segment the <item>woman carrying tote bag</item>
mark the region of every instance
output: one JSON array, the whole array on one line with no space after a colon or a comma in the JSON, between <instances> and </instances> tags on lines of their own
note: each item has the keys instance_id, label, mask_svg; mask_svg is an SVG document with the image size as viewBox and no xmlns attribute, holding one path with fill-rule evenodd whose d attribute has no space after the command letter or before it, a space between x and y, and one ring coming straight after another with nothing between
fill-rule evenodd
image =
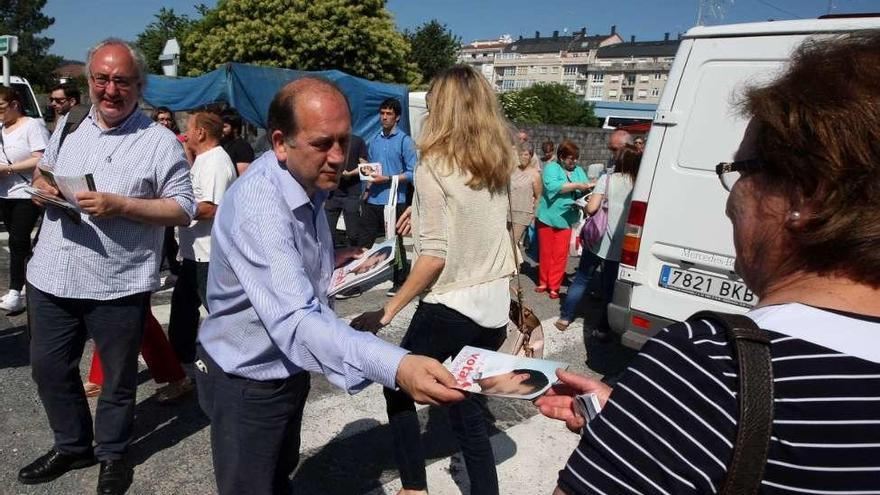
<instances>
[{"instance_id":1,"label":"woman carrying tote bag","mask_svg":"<svg viewBox=\"0 0 880 495\"><path fill-rule=\"evenodd\" d=\"M638 172L641 156L630 144L619 152L615 172L600 178L583 212L588 215L597 214L601 208L607 208L606 227L600 239L591 246L584 246L577 271L562 305L560 317L554 324L560 331L566 330L575 316L575 311L584 293L595 270L602 264L602 279L603 315L600 321L600 330L595 331L598 337L603 338L607 336L607 305L611 300L618 269L624 233L625 222L632 194L633 185Z\"/></svg>"}]
</instances>

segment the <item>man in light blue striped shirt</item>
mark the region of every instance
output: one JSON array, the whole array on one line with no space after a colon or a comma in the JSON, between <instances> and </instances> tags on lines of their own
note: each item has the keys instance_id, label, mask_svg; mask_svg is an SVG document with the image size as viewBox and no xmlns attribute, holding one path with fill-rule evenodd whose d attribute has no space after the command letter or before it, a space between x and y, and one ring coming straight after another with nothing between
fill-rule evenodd
<instances>
[{"instance_id":1,"label":"man in light blue striped shirt","mask_svg":"<svg viewBox=\"0 0 880 495\"><path fill-rule=\"evenodd\" d=\"M273 148L257 159L226 193L214 221L207 293L210 312L199 331L197 378L200 405L210 418L215 476L220 494L265 494L290 492L289 477L298 463L302 414L309 388L309 371L325 374L330 382L354 394L373 382L392 388L400 387L420 402L435 404L462 401L464 393L448 388L455 385L454 377L436 360L411 354L368 333L356 332L334 315L327 293L333 269L361 252L350 248L334 255L332 237L322 208L328 192L338 185L351 132L349 106L342 92L329 81L307 77L286 85L274 98L269 108L268 133Z\"/></svg>"},{"instance_id":2,"label":"man in light blue striped shirt","mask_svg":"<svg viewBox=\"0 0 880 495\"><path fill-rule=\"evenodd\" d=\"M86 68L93 108L83 122L60 143L61 131L54 134L35 174L33 186L52 196L60 194L38 170L50 170L55 177L93 175L96 191L82 191L66 199L77 204L76 222L53 206L47 206L40 238L27 271L32 373L54 434L54 448L19 472L19 481L26 484L49 482L68 471L101 462L97 493L125 493L133 474L124 457L131 438L137 379L137 360L151 291L159 287L158 275L164 225L188 225L194 215L194 197L183 151L172 132L148 119L137 107L147 77L144 60L128 43L113 39L102 42L90 51ZM98 401L93 434L91 413L80 378L78 367L86 338L91 337L100 353L106 379Z\"/></svg>"}]
</instances>

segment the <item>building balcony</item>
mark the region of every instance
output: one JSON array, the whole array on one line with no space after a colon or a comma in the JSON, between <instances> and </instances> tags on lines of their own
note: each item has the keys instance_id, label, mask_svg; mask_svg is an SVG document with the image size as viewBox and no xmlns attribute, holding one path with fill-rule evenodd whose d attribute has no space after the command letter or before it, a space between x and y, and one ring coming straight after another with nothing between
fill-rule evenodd
<instances>
[{"instance_id":1,"label":"building balcony","mask_svg":"<svg viewBox=\"0 0 880 495\"><path fill-rule=\"evenodd\" d=\"M615 63L607 64L598 62L590 65L590 70L594 72L648 72L652 71L659 72L668 72L672 64L669 62L644 62L622 63Z\"/></svg>"}]
</instances>

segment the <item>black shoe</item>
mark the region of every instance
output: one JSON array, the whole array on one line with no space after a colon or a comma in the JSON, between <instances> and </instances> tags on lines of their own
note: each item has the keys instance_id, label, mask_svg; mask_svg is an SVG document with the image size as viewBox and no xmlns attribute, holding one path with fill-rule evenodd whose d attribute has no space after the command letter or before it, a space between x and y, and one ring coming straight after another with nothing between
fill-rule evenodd
<instances>
[{"instance_id":1,"label":"black shoe","mask_svg":"<svg viewBox=\"0 0 880 495\"><path fill-rule=\"evenodd\" d=\"M49 482L61 476L71 470L84 468L92 466L97 462L92 452L86 454L76 455L61 454L54 447L46 454L40 457L27 466L21 469L18 474L18 482L25 484L37 484Z\"/></svg>"},{"instance_id":2,"label":"black shoe","mask_svg":"<svg viewBox=\"0 0 880 495\"><path fill-rule=\"evenodd\" d=\"M98 495L120 495L125 493L131 484L133 479L133 469L129 466L125 460L107 460L101 462L97 492Z\"/></svg>"},{"instance_id":3,"label":"black shoe","mask_svg":"<svg viewBox=\"0 0 880 495\"><path fill-rule=\"evenodd\" d=\"M389 297L393 297L396 295L400 288L400 286L395 284L386 292L386 296Z\"/></svg>"}]
</instances>

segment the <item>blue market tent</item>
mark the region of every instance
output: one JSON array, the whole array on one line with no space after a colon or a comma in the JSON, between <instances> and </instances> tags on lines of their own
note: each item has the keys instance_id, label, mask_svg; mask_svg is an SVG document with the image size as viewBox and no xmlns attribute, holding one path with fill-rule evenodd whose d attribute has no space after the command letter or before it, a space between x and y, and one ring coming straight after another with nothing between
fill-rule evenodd
<instances>
[{"instance_id":1,"label":"blue market tent","mask_svg":"<svg viewBox=\"0 0 880 495\"><path fill-rule=\"evenodd\" d=\"M149 75L143 99L153 106L165 106L174 111L190 110L218 102L226 102L237 110L245 120L261 128L266 128L268 108L272 98L280 88L292 80L309 75L315 75L334 81L348 97L351 107L353 132L365 138L381 130L378 115L378 109L381 102L388 97L395 97L401 102L403 113L398 126L409 134L408 91L406 86L371 81L355 77L336 70L313 72L264 67L235 63L228 63L209 73L194 78L177 78Z\"/></svg>"}]
</instances>

